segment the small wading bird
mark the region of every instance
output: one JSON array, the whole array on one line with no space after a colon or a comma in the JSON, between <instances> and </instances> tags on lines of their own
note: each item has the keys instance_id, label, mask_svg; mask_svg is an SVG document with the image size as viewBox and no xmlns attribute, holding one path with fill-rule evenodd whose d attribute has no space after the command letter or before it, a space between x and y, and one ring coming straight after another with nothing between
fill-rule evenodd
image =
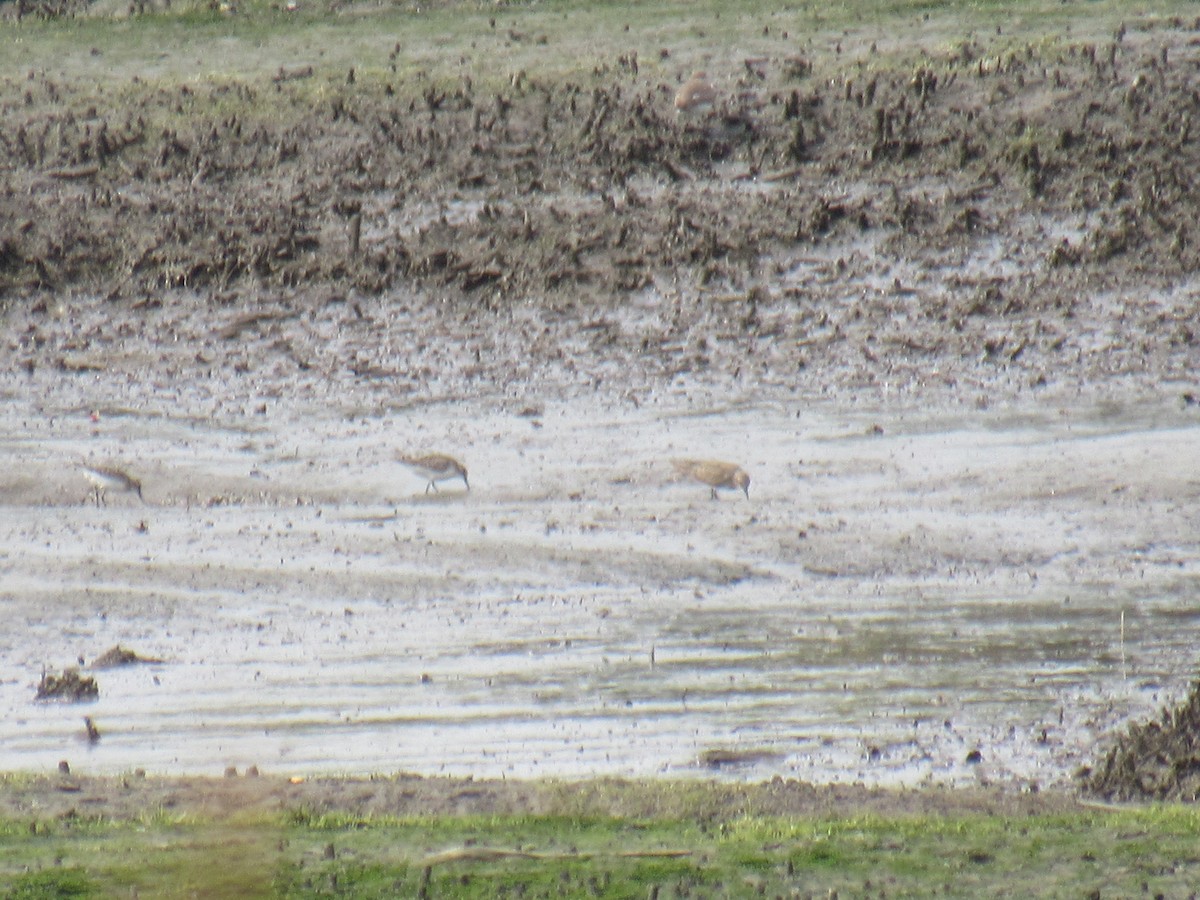
<instances>
[{"instance_id":1,"label":"small wading bird","mask_svg":"<svg viewBox=\"0 0 1200 900\"><path fill-rule=\"evenodd\" d=\"M437 482L461 478L468 491L469 489L468 474L466 468L457 460L450 456L442 454L430 454L416 457L398 456L397 460L419 476L427 480L426 494L432 489L437 492Z\"/></svg>"},{"instance_id":2,"label":"small wading bird","mask_svg":"<svg viewBox=\"0 0 1200 900\"><path fill-rule=\"evenodd\" d=\"M717 93L714 87L707 80L704 72L696 72L679 90L676 94L674 104L677 114L684 117L696 117L704 115L712 109L716 102Z\"/></svg>"},{"instance_id":3,"label":"small wading bird","mask_svg":"<svg viewBox=\"0 0 1200 900\"><path fill-rule=\"evenodd\" d=\"M750 477L743 469L732 463L710 460L675 459L671 462L681 475L710 486L712 499L718 499L718 489L742 490L748 499Z\"/></svg>"},{"instance_id":4,"label":"small wading bird","mask_svg":"<svg viewBox=\"0 0 1200 900\"><path fill-rule=\"evenodd\" d=\"M97 506L106 505L106 495L109 490L125 493L133 493L145 504L141 482L124 471L118 468L81 464L82 471L93 485L93 494Z\"/></svg>"}]
</instances>

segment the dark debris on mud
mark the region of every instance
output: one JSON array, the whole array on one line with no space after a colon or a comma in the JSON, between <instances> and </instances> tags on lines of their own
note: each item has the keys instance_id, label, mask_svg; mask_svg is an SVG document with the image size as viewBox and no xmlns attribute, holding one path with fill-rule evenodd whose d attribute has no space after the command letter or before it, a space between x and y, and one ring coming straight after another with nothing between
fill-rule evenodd
<instances>
[{"instance_id":1,"label":"dark debris on mud","mask_svg":"<svg viewBox=\"0 0 1200 900\"><path fill-rule=\"evenodd\" d=\"M6 176L0 207L12 226L0 238L0 290L23 292L81 287L116 298L182 287L224 290L243 283L272 286L341 282L371 293L414 282L488 304L583 289L603 299L647 285L662 273L693 266L702 283L753 283L764 257L881 230L902 249L912 242L943 244L1007 232L1019 214L1090 216L1084 234L1036 249L1044 263L1031 302L1067 303L1076 273L1118 268L1170 276L1200 267L1200 245L1191 233L1200 208L1200 145L1191 122L1200 108L1193 77L1192 26L1179 22L1159 35L1163 48L1083 44L990 56L969 45L917 72L852 70L821 82L782 60L744 77L738 99L708 121L681 125L671 108L670 88L616 67L570 82L522 77L498 95L470 83L422 88L344 79L314 102L306 81L226 82L136 89L120 108L99 108L96 99L39 74L6 84L0 109L0 143ZM949 318L973 313L967 302Z\"/></svg>"},{"instance_id":2,"label":"dark debris on mud","mask_svg":"<svg viewBox=\"0 0 1200 900\"><path fill-rule=\"evenodd\" d=\"M455 370L501 383L529 359L586 372L589 355L621 360L638 384L708 369L846 385L944 382L954 391L1007 375L1016 389L1119 375L1187 380L1200 366L1200 332L1187 282L1200 267L1200 144L1192 124L1197 115L1195 23L1156 19L1110 43L1045 42L1016 51L969 42L927 55L927 66L842 64L833 74L797 63L791 50L739 74L722 107L706 120L681 122L672 109L674 86L618 60L585 74L548 79L533 73L484 89L464 75L451 84L303 71L303 76L152 85L136 80L106 95L38 73L4 81L0 108L0 306L21 314L5 347L13 367L31 372L48 363L72 372L107 364L88 355L91 340L51 321L62 296L106 297L126 318L113 327L123 338L158 310L188 305L285 316L353 314L390 321L424 315L420 330L460 339L478 364ZM277 341L282 366L376 377L400 371L373 360L327 358L327 342ZM527 317L508 352L484 338ZM655 310L633 326L621 316L644 300ZM425 359L431 343L416 336L402 356ZM564 363L564 339L589 344ZM232 355L220 365L259 365ZM225 343L243 344L240 326Z\"/></svg>"},{"instance_id":3,"label":"dark debris on mud","mask_svg":"<svg viewBox=\"0 0 1200 900\"><path fill-rule=\"evenodd\" d=\"M94 659L91 664L91 668L96 669L114 668L127 665L158 663L162 663L163 659L142 656L135 652L119 645L115 645Z\"/></svg>"},{"instance_id":4,"label":"dark debris on mud","mask_svg":"<svg viewBox=\"0 0 1200 900\"><path fill-rule=\"evenodd\" d=\"M1088 792L1113 801L1143 801L1194 802L1200 798L1200 681L1196 681L1185 701L1175 707L1164 708L1158 720L1133 725L1116 739L1115 743L1096 770L1086 774L1083 785Z\"/></svg>"},{"instance_id":5,"label":"dark debris on mud","mask_svg":"<svg viewBox=\"0 0 1200 900\"><path fill-rule=\"evenodd\" d=\"M82 676L77 668L68 668L60 675L44 673L37 689L36 700L43 701L55 700L69 702L89 702L99 699L99 690L96 680L90 676Z\"/></svg>"}]
</instances>

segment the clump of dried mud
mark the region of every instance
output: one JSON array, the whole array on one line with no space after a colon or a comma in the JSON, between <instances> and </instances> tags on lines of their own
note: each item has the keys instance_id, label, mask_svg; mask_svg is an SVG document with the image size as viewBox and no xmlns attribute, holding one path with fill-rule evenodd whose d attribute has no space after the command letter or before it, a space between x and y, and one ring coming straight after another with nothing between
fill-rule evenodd
<instances>
[{"instance_id":1,"label":"clump of dried mud","mask_svg":"<svg viewBox=\"0 0 1200 900\"><path fill-rule=\"evenodd\" d=\"M68 668L60 675L45 673L38 684L36 700L56 700L75 703L93 701L99 698L99 692L96 680L90 676L81 676L77 668Z\"/></svg>"},{"instance_id":2,"label":"clump of dried mud","mask_svg":"<svg viewBox=\"0 0 1200 900\"><path fill-rule=\"evenodd\" d=\"M1185 700L1176 707L1163 709L1160 720L1133 725L1117 739L1097 769L1085 777L1085 787L1090 792L1112 800L1127 801L1177 801L1194 802L1200 798L1200 682L1196 682Z\"/></svg>"}]
</instances>

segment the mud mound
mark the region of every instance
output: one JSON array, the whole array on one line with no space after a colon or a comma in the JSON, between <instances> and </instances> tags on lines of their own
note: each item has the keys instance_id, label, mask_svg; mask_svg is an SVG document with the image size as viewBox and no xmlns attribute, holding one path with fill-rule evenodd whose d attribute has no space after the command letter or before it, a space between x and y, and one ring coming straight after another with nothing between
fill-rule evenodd
<instances>
[{"instance_id":1,"label":"mud mound","mask_svg":"<svg viewBox=\"0 0 1200 900\"><path fill-rule=\"evenodd\" d=\"M1165 708L1159 721L1132 725L1109 751L1100 767L1086 778L1085 790L1111 800L1124 801L1154 800L1195 802L1200 796L1200 681L1196 681L1185 701L1174 708Z\"/></svg>"},{"instance_id":2,"label":"mud mound","mask_svg":"<svg viewBox=\"0 0 1200 900\"><path fill-rule=\"evenodd\" d=\"M49 700L59 700L67 702L86 702L98 699L98 686L94 678L81 676L77 668L69 668L60 675L44 674L38 687L36 699L40 701Z\"/></svg>"},{"instance_id":3,"label":"mud mound","mask_svg":"<svg viewBox=\"0 0 1200 900\"><path fill-rule=\"evenodd\" d=\"M113 668L136 664L162 663L163 659L142 656L135 652L119 645L116 645L103 653L92 662L91 667L95 669Z\"/></svg>"}]
</instances>

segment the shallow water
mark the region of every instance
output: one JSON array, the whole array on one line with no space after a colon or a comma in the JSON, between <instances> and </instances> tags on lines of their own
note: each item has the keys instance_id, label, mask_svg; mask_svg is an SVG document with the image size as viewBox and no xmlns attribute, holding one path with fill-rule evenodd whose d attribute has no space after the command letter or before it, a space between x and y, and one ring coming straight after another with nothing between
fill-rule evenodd
<instances>
[{"instance_id":1,"label":"shallow water","mask_svg":"<svg viewBox=\"0 0 1200 900\"><path fill-rule=\"evenodd\" d=\"M1058 784L1098 754L1097 740L1130 715L1145 715L1185 690L1195 662L1193 637L1199 614L1195 465L1200 429L1171 411L983 411L971 417L751 402L710 410L665 400L638 409L551 403L536 417L451 405L365 415L318 414L298 407L205 423L197 416L9 408L0 447L12 463L0 477L0 596L8 626L0 635L0 769L48 769L66 757L78 771L216 773L229 765L292 773L401 771L505 776L692 773L894 784L988 780ZM96 672L101 699L87 706L33 702L37 678L118 644L165 662ZM456 451L470 468L472 489L423 494L423 483L389 460L394 449ZM753 477L750 499L675 480L670 456L709 456L742 462ZM124 463L144 481L147 505L119 494L97 509L75 464L84 457ZM82 716L92 715L104 736L95 747L83 740Z\"/></svg>"}]
</instances>

